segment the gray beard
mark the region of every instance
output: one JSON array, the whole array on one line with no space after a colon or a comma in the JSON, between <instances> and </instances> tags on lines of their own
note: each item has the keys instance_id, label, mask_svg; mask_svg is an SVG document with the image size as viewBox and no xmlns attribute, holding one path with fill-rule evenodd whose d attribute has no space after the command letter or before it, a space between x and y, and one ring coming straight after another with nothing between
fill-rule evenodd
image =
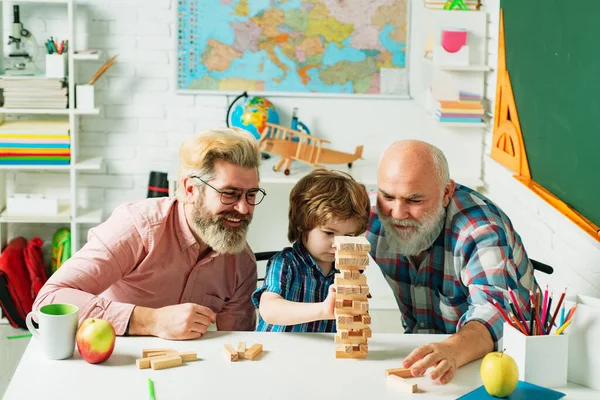
<instances>
[{"instance_id":1,"label":"gray beard","mask_svg":"<svg viewBox=\"0 0 600 400\"><path fill-rule=\"evenodd\" d=\"M224 254L233 254L240 253L245 248L248 229L252 218L251 214L242 215L234 211L228 211L213 215L200 204L192 213L192 228L201 240L215 251ZM227 226L223 219L226 217L241 219L241 225L238 227L233 227Z\"/></svg>"},{"instance_id":2,"label":"gray beard","mask_svg":"<svg viewBox=\"0 0 600 400\"><path fill-rule=\"evenodd\" d=\"M379 216L387 238L390 248L405 256L415 256L427 249L432 245L439 235L444 226L445 214L445 209L440 203L439 208L432 214L428 214L424 215L423 222L396 220L390 216L384 218L378 205ZM415 226L417 229L408 235L404 235L393 225L402 225Z\"/></svg>"}]
</instances>

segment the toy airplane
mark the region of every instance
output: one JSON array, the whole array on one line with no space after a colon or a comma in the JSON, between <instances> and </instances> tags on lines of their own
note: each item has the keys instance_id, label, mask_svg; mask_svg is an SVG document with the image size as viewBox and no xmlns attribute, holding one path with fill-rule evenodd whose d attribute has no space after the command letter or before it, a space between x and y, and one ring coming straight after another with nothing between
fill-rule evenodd
<instances>
[{"instance_id":1,"label":"toy airplane","mask_svg":"<svg viewBox=\"0 0 600 400\"><path fill-rule=\"evenodd\" d=\"M292 161L299 161L314 167L322 167L322 164L348 164L348 167L352 167L352 163L362 157L363 146L357 146L354 154L346 153L323 148L323 143L330 143L329 141L322 139L282 126L266 122L266 126L261 134L259 142L260 150L277 155L282 157L273 168L274 171L279 171L283 166L285 175L289 175ZM296 138L297 141L292 140Z\"/></svg>"}]
</instances>

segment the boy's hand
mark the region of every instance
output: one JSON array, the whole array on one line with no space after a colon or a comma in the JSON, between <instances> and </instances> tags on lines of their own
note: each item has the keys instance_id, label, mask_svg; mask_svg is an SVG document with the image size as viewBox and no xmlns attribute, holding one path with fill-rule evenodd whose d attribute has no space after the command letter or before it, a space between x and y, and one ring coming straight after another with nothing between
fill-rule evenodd
<instances>
[{"instance_id":1,"label":"boy's hand","mask_svg":"<svg viewBox=\"0 0 600 400\"><path fill-rule=\"evenodd\" d=\"M328 294L323 304L323 312L324 316L323 319L328 320L335 319L334 313L336 298L336 293L334 285L330 285Z\"/></svg>"}]
</instances>

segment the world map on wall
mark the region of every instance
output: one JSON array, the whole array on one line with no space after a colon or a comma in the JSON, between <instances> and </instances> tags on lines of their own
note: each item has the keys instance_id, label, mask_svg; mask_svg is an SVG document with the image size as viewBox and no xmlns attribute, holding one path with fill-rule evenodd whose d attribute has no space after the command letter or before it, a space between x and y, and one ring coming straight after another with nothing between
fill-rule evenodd
<instances>
[{"instance_id":1,"label":"world map on wall","mask_svg":"<svg viewBox=\"0 0 600 400\"><path fill-rule=\"evenodd\" d=\"M406 46L406 0L178 0L177 87L182 90L219 91L238 92L242 91L344 94L407 95Z\"/></svg>"}]
</instances>

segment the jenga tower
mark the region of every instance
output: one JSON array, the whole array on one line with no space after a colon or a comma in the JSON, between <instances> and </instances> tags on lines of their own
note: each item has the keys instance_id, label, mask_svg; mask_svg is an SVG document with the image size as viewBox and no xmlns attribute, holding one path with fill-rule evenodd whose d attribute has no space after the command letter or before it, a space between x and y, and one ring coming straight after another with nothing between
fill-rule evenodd
<instances>
[{"instance_id":1,"label":"jenga tower","mask_svg":"<svg viewBox=\"0 0 600 400\"><path fill-rule=\"evenodd\" d=\"M366 276L360 272L366 269L369 263L369 256L370 244L365 237L355 237L335 236L336 252L335 256L336 268L341 272L335 276L336 299L335 312L337 331L335 338L336 348L336 358L350 358L365 359L368 351L368 338L372 336L369 326L371 319L368 310L368 297L369 291Z\"/></svg>"}]
</instances>

